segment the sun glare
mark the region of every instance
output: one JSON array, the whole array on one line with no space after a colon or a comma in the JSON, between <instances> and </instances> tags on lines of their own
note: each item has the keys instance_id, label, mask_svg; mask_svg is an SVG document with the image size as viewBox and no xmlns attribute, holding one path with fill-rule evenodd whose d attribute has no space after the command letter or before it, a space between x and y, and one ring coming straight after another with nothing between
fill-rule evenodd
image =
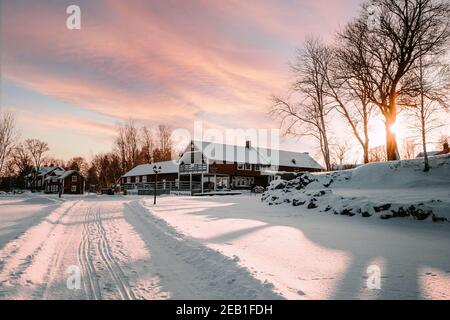
<instances>
[{"instance_id":1,"label":"sun glare","mask_svg":"<svg viewBox=\"0 0 450 320\"><path fill-rule=\"evenodd\" d=\"M390 131L390 132L396 135L396 137L401 137L403 132L403 131L402 127L397 123L399 122L397 122L392 125L391 124Z\"/></svg>"}]
</instances>

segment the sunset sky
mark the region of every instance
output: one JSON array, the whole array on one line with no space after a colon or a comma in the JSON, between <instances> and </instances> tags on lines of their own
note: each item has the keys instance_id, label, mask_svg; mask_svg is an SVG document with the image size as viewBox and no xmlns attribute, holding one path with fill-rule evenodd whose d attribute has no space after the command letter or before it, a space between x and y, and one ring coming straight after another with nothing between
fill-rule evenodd
<instances>
[{"instance_id":1,"label":"sunset sky","mask_svg":"<svg viewBox=\"0 0 450 320\"><path fill-rule=\"evenodd\" d=\"M50 142L52 156L65 159L77 155L89 158L95 153L109 151L119 122L132 118L149 125L168 123L174 128L182 127L191 130L195 120L203 120L206 126L222 130L226 128L277 128L279 123L268 116L271 94L283 93L289 78L288 61L292 60L296 49L308 34L320 35L325 41L330 41L337 29L358 12L361 0L284 0L219 1L195 0L186 1L102 0L77 1L53 0L28 1L18 0L2 0L2 96L1 107L16 111L22 138L33 137ZM67 30L66 25L66 7L72 4L80 5L82 14L81 30ZM311 142L291 140L283 140L283 148L301 151L313 151Z\"/></svg>"}]
</instances>

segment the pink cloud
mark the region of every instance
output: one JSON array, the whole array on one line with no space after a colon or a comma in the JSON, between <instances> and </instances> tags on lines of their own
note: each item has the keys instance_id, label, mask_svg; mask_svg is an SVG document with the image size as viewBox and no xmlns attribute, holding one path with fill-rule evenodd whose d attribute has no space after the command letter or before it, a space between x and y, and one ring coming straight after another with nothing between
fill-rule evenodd
<instances>
[{"instance_id":1,"label":"pink cloud","mask_svg":"<svg viewBox=\"0 0 450 320\"><path fill-rule=\"evenodd\" d=\"M82 14L82 31L68 31L65 27L65 4L58 5L53 2L18 1L23 6L8 2L3 9L2 33L4 42L2 65L5 79L80 107L120 119L132 118L154 122L163 121L183 126L198 115L204 117L218 126L274 127L267 116L267 106L270 95L283 89L288 75L287 59L306 33L319 32L329 24L334 27L348 15L357 0L340 1L308 0L295 2L263 1L169 1L159 2L135 0L131 1L111 1L81 2ZM69 127L75 130L77 121L82 128L96 127L85 120L72 118ZM98 130L110 130L99 126Z\"/></svg>"}]
</instances>

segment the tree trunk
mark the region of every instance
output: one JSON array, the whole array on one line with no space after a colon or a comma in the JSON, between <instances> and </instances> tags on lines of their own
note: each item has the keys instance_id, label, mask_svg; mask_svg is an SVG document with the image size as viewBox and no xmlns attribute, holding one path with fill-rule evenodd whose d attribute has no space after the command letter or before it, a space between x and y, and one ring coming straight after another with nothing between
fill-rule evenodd
<instances>
[{"instance_id":1,"label":"tree trunk","mask_svg":"<svg viewBox=\"0 0 450 320\"><path fill-rule=\"evenodd\" d=\"M364 142L363 148L364 156L364 162L365 164L369 163L369 134L368 123L369 121L367 113L367 106L364 106L363 110L364 118L363 116Z\"/></svg>"},{"instance_id":2,"label":"tree trunk","mask_svg":"<svg viewBox=\"0 0 450 320\"><path fill-rule=\"evenodd\" d=\"M428 172L430 169L428 155L427 156L426 138L425 132L426 131L422 130L422 140L424 156L424 172Z\"/></svg>"},{"instance_id":3,"label":"tree trunk","mask_svg":"<svg viewBox=\"0 0 450 320\"><path fill-rule=\"evenodd\" d=\"M420 108L421 114L420 112L421 118L421 127L422 141L424 156L424 172L428 172L430 169L429 162L426 145L426 122L425 111L424 98L423 77L423 67L422 58L420 58L420 76L421 98L421 104Z\"/></svg>"},{"instance_id":4,"label":"tree trunk","mask_svg":"<svg viewBox=\"0 0 450 320\"><path fill-rule=\"evenodd\" d=\"M391 131L391 127L395 124L396 120L397 113L396 96L396 90L395 85L390 95L389 100L389 111L385 114L386 134L386 146L387 160L390 161L400 160L400 156L399 156L396 138L396 134Z\"/></svg>"},{"instance_id":5,"label":"tree trunk","mask_svg":"<svg viewBox=\"0 0 450 320\"><path fill-rule=\"evenodd\" d=\"M324 117L322 114L321 118L322 132L324 152L324 158L327 170L327 171L331 171L331 166L330 153L328 140L325 123Z\"/></svg>"},{"instance_id":6,"label":"tree trunk","mask_svg":"<svg viewBox=\"0 0 450 320\"><path fill-rule=\"evenodd\" d=\"M428 154L427 155L426 136L426 121L424 111L424 102L423 95L422 93L421 102L421 130L422 144L424 155L424 172L428 172L430 170Z\"/></svg>"},{"instance_id":7,"label":"tree trunk","mask_svg":"<svg viewBox=\"0 0 450 320\"><path fill-rule=\"evenodd\" d=\"M367 143L366 146L365 144L363 148L364 150L364 164L370 163L369 162L369 147Z\"/></svg>"},{"instance_id":8,"label":"tree trunk","mask_svg":"<svg viewBox=\"0 0 450 320\"><path fill-rule=\"evenodd\" d=\"M386 147L387 159L388 161L392 161L399 160L397 145L396 139L396 135L390 130L391 126L395 124L395 115L394 117L390 116L386 116Z\"/></svg>"}]
</instances>

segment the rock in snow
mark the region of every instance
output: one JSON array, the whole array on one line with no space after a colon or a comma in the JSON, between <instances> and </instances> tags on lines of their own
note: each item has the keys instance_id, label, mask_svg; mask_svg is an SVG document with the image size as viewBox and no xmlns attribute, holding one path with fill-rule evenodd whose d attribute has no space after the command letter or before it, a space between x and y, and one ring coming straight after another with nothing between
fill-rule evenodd
<instances>
[{"instance_id":1,"label":"rock in snow","mask_svg":"<svg viewBox=\"0 0 450 320\"><path fill-rule=\"evenodd\" d=\"M382 219L401 218L409 217L418 220L430 220L434 222L445 222L450 221L450 155L444 155L430 158L431 170L423 173L423 160L419 159L380 163L373 163L361 166L355 169L321 174L302 173L286 176L274 181L263 195L262 200L272 205L278 205L288 203L296 207L306 205L308 209L317 209L321 212L332 212L338 215L353 216L358 215L366 218L376 216Z\"/></svg>"}]
</instances>

